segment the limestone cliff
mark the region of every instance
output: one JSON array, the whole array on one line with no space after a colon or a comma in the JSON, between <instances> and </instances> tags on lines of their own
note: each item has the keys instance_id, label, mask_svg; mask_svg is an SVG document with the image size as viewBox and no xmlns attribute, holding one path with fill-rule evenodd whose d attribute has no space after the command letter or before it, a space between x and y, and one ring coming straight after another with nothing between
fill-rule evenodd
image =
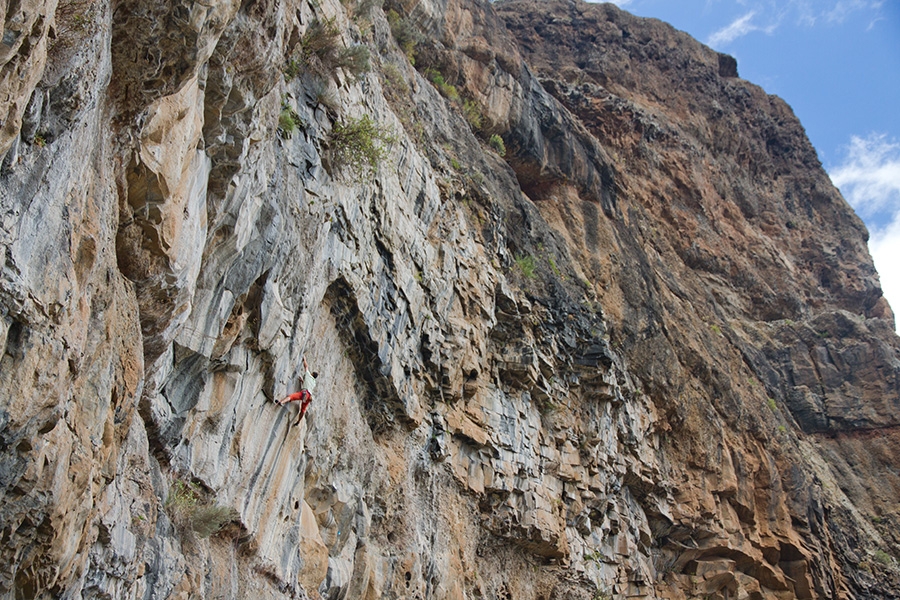
<instances>
[{"instance_id":1,"label":"limestone cliff","mask_svg":"<svg viewBox=\"0 0 900 600\"><path fill-rule=\"evenodd\" d=\"M751 598L900 598L900 342L865 244L865 228L830 183L791 108L738 76L737 64L658 21L639 19L608 5L528 0L317 0L3 0L0 208L3 264L0 282L0 596L7 598L422 598L448 599ZM299 427L289 427L298 409L272 403L298 387L303 355L320 375L311 408Z\"/></svg>"}]
</instances>

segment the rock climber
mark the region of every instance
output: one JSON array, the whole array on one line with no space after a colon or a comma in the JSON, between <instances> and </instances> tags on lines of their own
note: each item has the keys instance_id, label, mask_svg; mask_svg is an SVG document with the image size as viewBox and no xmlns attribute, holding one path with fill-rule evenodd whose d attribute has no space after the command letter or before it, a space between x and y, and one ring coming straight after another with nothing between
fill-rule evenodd
<instances>
[{"instance_id":1,"label":"rock climber","mask_svg":"<svg viewBox=\"0 0 900 600\"><path fill-rule=\"evenodd\" d=\"M301 390L287 396L280 400L276 401L281 407L286 403L296 401L302 401L299 414L293 426L299 425L308 407L312 400L312 392L315 387L318 374L317 372L310 373L305 355L302 359L303 362L304 373Z\"/></svg>"}]
</instances>

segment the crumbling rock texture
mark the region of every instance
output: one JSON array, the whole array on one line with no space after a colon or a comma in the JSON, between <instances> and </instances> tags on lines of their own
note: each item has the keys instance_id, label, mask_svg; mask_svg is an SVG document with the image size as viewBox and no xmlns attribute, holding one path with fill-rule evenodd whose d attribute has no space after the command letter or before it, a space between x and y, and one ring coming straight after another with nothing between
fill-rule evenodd
<instances>
[{"instance_id":1,"label":"crumbling rock texture","mask_svg":"<svg viewBox=\"0 0 900 600\"><path fill-rule=\"evenodd\" d=\"M307 1L3 1L0 235L4 256L0 286L0 596L11 598L337 598L670 599L890 598L899 596L900 342L865 244L867 231L830 183L790 107L740 78L737 63L658 21L638 19L610 5L531 0ZM370 172L339 163L333 128L373 122L387 152ZM320 375L308 416L294 428L297 406L272 403L298 387L303 355ZM308 59L315 48L368 53L370 68ZM310 31L331 32L312 44Z\"/></svg>"}]
</instances>

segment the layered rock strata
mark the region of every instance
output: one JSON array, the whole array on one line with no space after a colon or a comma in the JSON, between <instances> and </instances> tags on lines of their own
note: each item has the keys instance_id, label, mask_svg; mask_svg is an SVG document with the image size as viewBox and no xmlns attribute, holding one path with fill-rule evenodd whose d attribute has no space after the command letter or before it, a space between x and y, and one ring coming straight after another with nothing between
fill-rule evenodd
<instances>
[{"instance_id":1,"label":"layered rock strata","mask_svg":"<svg viewBox=\"0 0 900 600\"><path fill-rule=\"evenodd\" d=\"M660 22L635 18L611 6L566 2L442 0L375 2L61 0L5 3L0 192L4 260L0 291L0 487L0 595L12 598L879 598L900 596L897 469L900 345L865 244L867 231L830 183L789 106L738 77L737 64ZM297 408L272 404L298 386L303 355L320 375L311 409L299 427L289 427ZM355 131L364 161L347 160L346 131Z\"/></svg>"}]
</instances>

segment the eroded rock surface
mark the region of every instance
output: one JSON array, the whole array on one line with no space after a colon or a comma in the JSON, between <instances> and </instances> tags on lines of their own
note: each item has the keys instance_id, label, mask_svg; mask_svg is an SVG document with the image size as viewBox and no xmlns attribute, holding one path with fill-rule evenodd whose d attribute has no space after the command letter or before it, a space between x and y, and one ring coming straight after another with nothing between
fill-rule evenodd
<instances>
[{"instance_id":1,"label":"eroded rock surface","mask_svg":"<svg viewBox=\"0 0 900 600\"><path fill-rule=\"evenodd\" d=\"M8 2L3 40L0 202L4 259L0 291L0 537L0 596L12 598L668 598L884 598L900 596L899 540L900 342L866 247L866 230L831 184L789 106L738 76L738 65L659 21L638 19L611 6L571 2L444 0L353 2L290 0L181 2ZM336 130L371 122L385 154L360 170L340 161ZM289 427L298 408L271 402L297 389L303 355L320 375L313 403L300 427Z\"/></svg>"}]
</instances>

